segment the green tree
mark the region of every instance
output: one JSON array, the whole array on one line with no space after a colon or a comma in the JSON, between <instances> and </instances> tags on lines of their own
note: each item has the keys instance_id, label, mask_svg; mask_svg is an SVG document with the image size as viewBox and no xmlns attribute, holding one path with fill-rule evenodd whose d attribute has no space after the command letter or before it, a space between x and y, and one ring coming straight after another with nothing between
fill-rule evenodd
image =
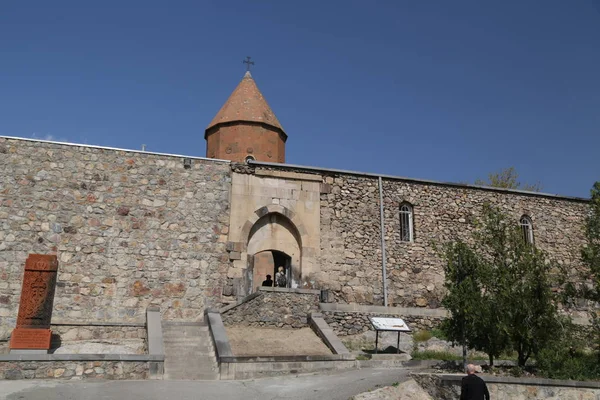
<instances>
[{"instance_id":1,"label":"green tree","mask_svg":"<svg viewBox=\"0 0 600 400\"><path fill-rule=\"evenodd\" d=\"M592 286L584 292L584 297L594 302L600 302L600 182L596 182L591 191L591 199L589 212L586 218L585 229L585 235L587 240L587 244L582 250L582 260L588 269L589 277L592 281ZM591 310L591 315L595 344L600 356L600 318L598 308Z\"/></svg>"},{"instance_id":2,"label":"green tree","mask_svg":"<svg viewBox=\"0 0 600 400\"><path fill-rule=\"evenodd\" d=\"M510 167L499 171L488 174L488 180L477 179L475 182L476 185L487 186L509 189L516 189L528 191L539 192L542 190L542 186L539 182L534 184L528 184L519 182L517 173L514 167Z\"/></svg>"},{"instance_id":3,"label":"green tree","mask_svg":"<svg viewBox=\"0 0 600 400\"><path fill-rule=\"evenodd\" d=\"M469 340L475 335L475 322L479 313L477 307L477 298L481 291L479 276L479 260L476 254L462 241L447 244L444 250L443 256L446 260L445 267L445 287L449 290L443 300L443 304L450 313L450 317L443 321L441 328L448 339L454 343L459 344L463 347L463 367L466 367L466 349L469 345Z\"/></svg>"},{"instance_id":4,"label":"green tree","mask_svg":"<svg viewBox=\"0 0 600 400\"><path fill-rule=\"evenodd\" d=\"M524 240L521 229L516 221L509 220L496 208L486 205L481 228L475 236L478 250L490 264L490 272L487 276L487 283L495 301L501 308L501 315L498 319L497 329L506 333L513 349L518 353L518 366L524 366L531 355L537 353L551 342L554 333L561 329L563 322L558 313L557 303L558 299L554 289L563 285L565 280L564 270L556 263L548 260L545 253Z\"/></svg>"},{"instance_id":5,"label":"green tree","mask_svg":"<svg viewBox=\"0 0 600 400\"><path fill-rule=\"evenodd\" d=\"M443 301L444 306L450 311L450 316L442 324L442 330L448 339L463 346L463 364L466 364L466 347L473 348L488 354L490 363L493 367L494 360L506 349L508 343L507 336L503 331L496 329L499 323L498 319L501 314L494 298L494 294L488 287L487 283L490 279L489 274L489 268L483 261L468 245L461 241L448 244L443 255L446 261L445 266L445 287L449 290Z\"/></svg>"},{"instance_id":6,"label":"green tree","mask_svg":"<svg viewBox=\"0 0 600 400\"><path fill-rule=\"evenodd\" d=\"M523 239L522 232L517 222L509 220L496 208L485 205L482 219L474 236L474 243L472 247L460 241L449 244L444 252L447 294L442 302L452 315L442 325L443 330L452 341L486 352L491 364L508 346L517 352L519 366L524 366L532 354L537 354L551 343L555 333L561 330L563 320L558 316L557 297L553 289L564 284L565 276L563 269L555 263L548 260L545 254Z\"/></svg>"}]
</instances>

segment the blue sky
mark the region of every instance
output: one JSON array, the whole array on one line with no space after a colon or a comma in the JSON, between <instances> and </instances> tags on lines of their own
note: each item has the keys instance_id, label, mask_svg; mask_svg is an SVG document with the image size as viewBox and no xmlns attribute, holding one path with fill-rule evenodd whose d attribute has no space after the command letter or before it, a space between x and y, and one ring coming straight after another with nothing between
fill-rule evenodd
<instances>
[{"instance_id":1,"label":"blue sky","mask_svg":"<svg viewBox=\"0 0 600 400\"><path fill-rule=\"evenodd\" d=\"M139 150L144 143L150 151L205 156L204 130L244 74L243 57L252 56L256 63L251 73L288 134L287 163L380 173L443 181L470 182L500 168L515 166L523 182L541 182L545 192L587 197L593 182L600 179L600 0L408 1L151 1L5 1L0 4L0 135L42 138Z\"/></svg>"}]
</instances>

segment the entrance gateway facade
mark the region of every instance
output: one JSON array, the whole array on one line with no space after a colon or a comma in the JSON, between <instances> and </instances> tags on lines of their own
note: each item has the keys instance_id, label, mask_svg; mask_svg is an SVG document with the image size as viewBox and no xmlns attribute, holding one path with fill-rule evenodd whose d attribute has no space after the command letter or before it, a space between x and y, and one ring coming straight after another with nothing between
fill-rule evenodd
<instances>
[{"instance_id":1,"label":"entrance gateway facade","mask_svg":"<svg viewBox=\"0 0 600 400\"><path fill-rule=\"evenodd\" d=\"M228 276L234 287L235 296L238 300L256 291L269 274L274 281L278 271L282 266L287 288L303 288L310 287L310 276L315 273L315 258L319 252L319 182L302 182L303 175L290 173L286 179L272 176L271 171L265 170L259 176L233 173L232 178L231 212L229 237L230 257L232 264Z\"/></svg>"}]
</instances>

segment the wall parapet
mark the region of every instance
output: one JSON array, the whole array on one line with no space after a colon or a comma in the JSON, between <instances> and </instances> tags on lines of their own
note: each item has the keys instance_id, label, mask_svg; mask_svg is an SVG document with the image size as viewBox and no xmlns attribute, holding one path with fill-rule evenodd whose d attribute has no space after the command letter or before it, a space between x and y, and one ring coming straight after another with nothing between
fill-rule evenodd
<instances>
[{"instance_id":1,"label":"wall parapet","mask_svg":"<svg viewBox=\"0 0 600 400\"><path fill-rule=\"evenodd\" d=\"M598 398L600 394L600 382L584 381L558 380L539 378L517 378L482 374L481 376L487 384L491 398L517 398L540 399L573 398ZM460 392L462 378L464 374L411 373L411 377L433 398L444 400L455 399Z\"/></svg>"}]
</instances>

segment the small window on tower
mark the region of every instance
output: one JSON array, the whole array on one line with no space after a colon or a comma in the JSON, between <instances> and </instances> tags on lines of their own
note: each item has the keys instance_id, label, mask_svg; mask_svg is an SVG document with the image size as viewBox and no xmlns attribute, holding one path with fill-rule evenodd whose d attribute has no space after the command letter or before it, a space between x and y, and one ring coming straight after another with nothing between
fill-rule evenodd
<instances>
[{"instance_id":1,"label":"small window on tower","mask_svg":"<svg viewBox=\"0 0 600 400\"><path fill-rule=\"evenodd\" d=\"M403 203L400 207L400 240L404 242L413 242L413 207L407 203Z\"/></svg>"}]
</instances>

